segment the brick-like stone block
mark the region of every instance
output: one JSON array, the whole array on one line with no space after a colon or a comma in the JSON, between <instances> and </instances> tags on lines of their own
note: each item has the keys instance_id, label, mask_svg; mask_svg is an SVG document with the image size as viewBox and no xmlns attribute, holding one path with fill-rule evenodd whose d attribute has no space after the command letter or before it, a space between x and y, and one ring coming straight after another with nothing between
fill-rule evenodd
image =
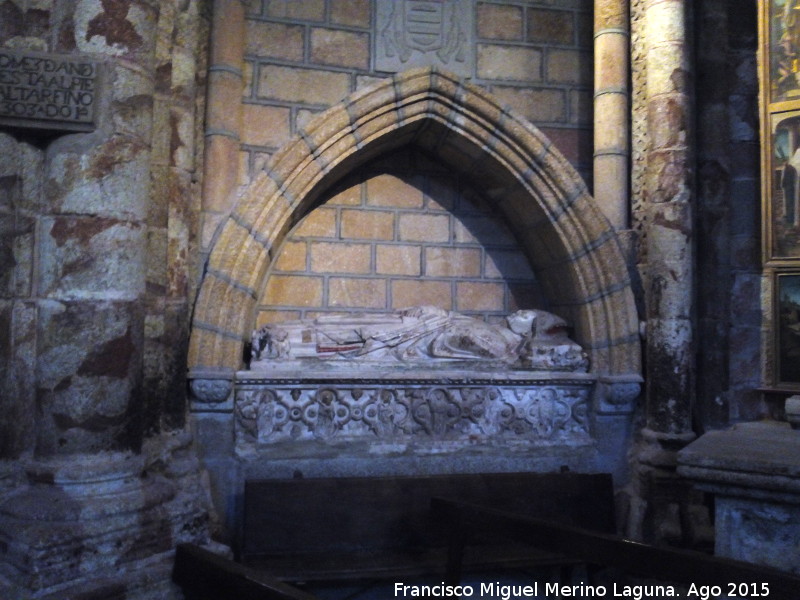
<instances>
[{"instance_id":1,"label":"brick-like stone block","mask_svg":"<svg viewBox=\"0 0 800 600\"><path fill-rule=\"evenodd\" d=\"M547 54L546 65L546 78L549 83L561 83L582 84L588 87L592 85L593 77L593 61L591 53L582 51L563 49L550 49Z\"/></svg>"},{"instance_id":2,"label":"brick-like stone block","mask_svg":"<svg viewBox=\"0 0 800 600\"><path fill-rule=\"evenodd\" d=\"M369 28L371 21L371 4L370 0L329 0L331 22L335 24L356 27Z\"/></svg>"},{"instance_id":3,"label":"brick-like stone block","mask_svg":"<svg viewBox=\"0 0 800 600\"><path fill-rule=\"evenodd\" d=\"M337 243L324 242L312 242L311 247L311 270L315 273L350 273L369 274L371 265L371 246L367 244Z\"/></svg>"},{"instance_id":4,"label":"brick-like stone block","mask_svg":"<svg viewBox=\"0 0 800 600\"><path fill-rule=\"evenodd\" d=\"M246 44L245 53L260 58L276 58L290 61L301 62L304 57L304 36L305 28L300 26L258 21L248 20L246 24Z\"/></svg>"},{"instance_id":5,"label":"brick-like stone block","mask_svg":"<svg viewBox=\"0 0 800 600\"><path fill-rule=\"evenodd\" d=\"M366 197L367 205L375 206L409 208L421 208L423 204L423 197L420 177L400 177L390 174L380 174L368 180L366 186Z\"/></svg>"},{"instance_id":6,"label":"brick-like stone block","mask_svg":"<svg viewBox=\"0 0 800 600\"><path fill-rule=\"evenodd\" d=\"M519 6L508 6L479 2L477 8L477 32L479 38L505 40L521 40L523 36L523 8Z\"/></svg>"},{"instance_id":7,"label":"brick-like stone block","mask_svg":"<svg viewBox=\"0 0 800 600\"><path fill-rule=\"evenodd\" d=\"M495 96L522 116L535 123L544 122L566 122L567 108L564 90L548 89L536 89L498 86L493 89Z\"/></svg>"},{"instance_id":8,"label":"brick-like stone block","mask_svg":"<svg viewBox=\"0 0 800 600\"><path fill-rule=\"evenodd\" d=\"M478 77L486 79L503 80L512 80L528 82L537 82L542 80L542 52L535 48L480 44L478 48L477 61L477 69Z\"/></svg>"},{"instance_id":9,"label":"brick-like stone block","mask_svg":"<svg viewBox=\"0 0 800 600\"><path fill-rule=\"evenodd\" d=\"M260 328L262 326L269 323L277 323L292 320L297 320L301 318L301 311L277 310L259 310L256 317L256 328Z\"/></svg>"},{"instance_id":10,"label":"brick-like stone block","mask_svg":"<svg viewBox=\"0 0 800 600\"><path fill-rule=\"evenodd\" d=\"M421 247L417 246L403 245L385 245L379 244L376 248L376 272L379 274L417 276L421 275Z\"/></svg>"},{"instance_id":11,"label":"brick-like stone block","mask_svg":"<svg viewBox=\"0 0 800 600\"><path fill-rule=\"evenodd\" d=\"M386 211L364 211L352 209L343 209L341 217L341 234L343 238L360 239L392 240L394 236L394 214Z\"/></svg>"},{"instance_id":12,"label":"brick-like stone block","mask_svg":"<svg viewBox=\"0 0 800 600\"><path fill-rule=\"evenodd\" d=\"M262 98L327 106L333 105L343 99L350 91L350 74L317 69L297 68L274 65L263 65L260 70L257 93Z\"/></svg>"},{"instance_id":13,"label":"brick-like stone block","mask_svg":"<svg viewBox=\"0 0 800 600\"><path fill-rule=\"evenodd\" d=\"M456 309L460 311L503 311L505 308L504 295L505 289L503 285L499 283L467 282L457 282L456 287Z\"/></svg>"},{"instance_id":14,"label":"brick-like stone block","mask_svg":"<svg viewBox=\"0 0 800 600\"><path fill-rule=\"evenodd\" d=\"M575 24L574 13L569 11L530 8L528 12L528 41L569 45L575 44Z\"/></svg>"},{"instance_id":15,"label":"brick-like stone block","mask_svg":"<svg viewBox=\"0 0 800 600\"><path fill-rule=\"evenodd\" d=\"M381 279L337 278L331 278L329 285L329 292L328 305L332 307L365 308L373 308L378 309L386 307L386 281Z\"/></svg>"},{"instance_id":16,"label":"brick-like stone block","mask_svg":"<svg viewBox=\"0 0 800 600\"><path fill-rule=\"evenodd\" d=\"M277 147L289 140L290 136L290 110L284 107L266 106L251 104L242 104L242 124L241 139L242 143L250 145Z\"/></svg>"},{"instance_id":17,"label":"brick-like stone block","mask_svg":"<svg viewBox=\"0 0 800 600\"><path fill-rule=\"evenodd\" d=\"M326 201L325 205L357 206L361 205L361 195L362 187L359 183L358 184L350 185L339 191L334 192L332 196Z\"/></svg>"},{"instance_id":18,"label":"brick-like stone block","mask_svg":"<svg viewBox=\"0 0 800 600\"><path fill-rule=\"evenodd\" d=\"M325 13L325 0L270 0L266 5L266 15L270 17L291 20L323 21Z\"/></svg>"},{"instance_id":19,"label":"brick-like stone block","mask_svg":"<svg viewBox=\"0 0 800 600\"><path fill-rule=\"evenodd\" d=\"M336 210L331 208L321 207L314 210L303 218L293 233L294 237L321 237L332 238L336 237Z\"/></svg>"},{"instance_id":20,"label":"brick-like stone block","mask_svg":"<svg viewBox=\"0 0 800 600\"><path fill-rule=\"evenodd\" d=\"M355 68L366 70L369 65L369 35L365 33L354 32L323 28L314 28L311 32L310 50L311 54L311 61L314 63L334 66Z\"/></svg>"},{"instance_id":21,"label":"brick-like stone block","mask_svg":"<svg viewBox=\"0 0 800 600\"><path fill-rule=\"evenodd\" d=\"M263 302L268 305L287 306L321 307L322 303L323 280L319 277L292 275L272 275L267 282Z\"/></svg>"},{"instance_id":22,"label":"brick-like stone block","mask_svg":"<svg viewBox=\"0 0 800 600\"><path fill-rule=\"evenodd\" d=\"M436 215L416 213L401 213L399 216L399 237L402 241L447 242L450 238L450 219L448 215Z\"/></svg>"},{"instance_id":23,"label":"brick-like stone block","mask_svg":"<svg viewBox=\"0 0 800 600\"><path fill-rule=\"evenodd\" d=\"M305 271L307 262L307 250L305 242L299 242L289 241L283 244L275 261L275 269L279 271Z\"/></svg>"},{"instance_id":24,"label":"brick-like stone block","mask_svg":"<svg viewBox=\"0 0 800 600\"><path fill-rule=\"evenodd\" d=\"M481 250L476 248L462 248L430 247L425 249L425 275L431 277L479 277L481 273Z\"/></svg>"},{"instance_id":25,"label":"brick-like stone block","mask_svg":"<svg viewBox=\"0 0 800 600\"><path fill-rule=\"evenodd\" d=\"M140 224L96 217L58 217L45 219L42 224L43 233L40 251L40 293L45 296L70 297L98 294L111 294L115 296L131 298L139 296L144 291L145 265L146 228Z\"/></svg>"},{"instance_id":26,"label":"brick-like stone block","mask_svg":"<svg viewBox=\"0 0 800 600\"><path fill-rule=\"evenodd\" d=\"M447 309L452 309L452 297L451 284L445 281L421 280L395 280L391 282L392 308L396 309L420 305L432 305Z\"/></svg>"}]
</instances>

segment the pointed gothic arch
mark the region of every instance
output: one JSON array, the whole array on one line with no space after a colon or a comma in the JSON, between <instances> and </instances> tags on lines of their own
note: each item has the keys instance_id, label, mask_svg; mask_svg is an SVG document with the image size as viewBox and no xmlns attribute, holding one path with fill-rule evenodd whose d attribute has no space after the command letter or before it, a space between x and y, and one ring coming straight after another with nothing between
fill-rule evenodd
<instances>
[{"instance_id":1,"label":"pointed gothic arch","mask_svg":"<svg viewBox=\"0 0 800 600\"><path fill-rule=\"evenodd\" d=\"M266 168L240 195L212 249L195 308L189 350L189 369L237 370L242 364L242 350L253 326L256 302L275 252L289 229L313 207L316 199L334 182L376 156L408 144L418 144L452 168L470 174L511 224L534 269L553 310L573 323L575 339L589 351L592 372L599 376L637 380L641 369L637 314L626 264L616 233L595 204L580 176L539 130L498 103L488 92L437 69L426 68L407 71L354 94L320 115L274 156Z\"/></svg>"}]
</instances>

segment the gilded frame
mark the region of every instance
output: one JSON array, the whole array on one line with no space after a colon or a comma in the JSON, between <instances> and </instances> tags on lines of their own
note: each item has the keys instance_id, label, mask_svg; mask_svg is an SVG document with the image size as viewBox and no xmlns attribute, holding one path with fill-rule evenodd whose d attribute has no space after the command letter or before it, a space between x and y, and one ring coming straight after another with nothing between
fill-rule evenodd
<instances>
[{"instance_id":1,"label":"gilded frame","mask_svg":"<svg viewBox=\"0 0 800 600\"><path fill-rule=\"evenodd\" d=\"M793 391L800 390L800 0L759 0L759 61L761 145L762 237L762 260L771 302L763 308L769 315L767 347L773 356L766 362L765 379L777 390Z\"/></svg>"},{"instance_id":2,"label":"gilded frame","mask_svg":"<svg viewBox=\"0 0 800 600\"><path fill-rule=\"evenodd\" d=\"M762 178L762 255L765 266L800 266L800 0L765 0L760 3L760 49Z\"/></svg>"},{"instance_id":3,"label":"gilded frame","mask_svg":"<svg viewBox=\"0 0 800 600\"><path fill-rule=\"evenodd\" d=\"M774 274L774 335L775 383L776 387L784 389L800 389L800 269L786 272L779 272Z\"/></svg>"},{"instance_id":4,"label":"gilded frame","mask_svg":"<svg viewBox=\"0 0 800 600\"><path fill-rule=\"evenodd\" d=\"M765 252L768 261L800 261L800 107L796 110L770 113L764 176L766 186L764 214L765 225L764 238Z\"/></svg>"}]
</instances>

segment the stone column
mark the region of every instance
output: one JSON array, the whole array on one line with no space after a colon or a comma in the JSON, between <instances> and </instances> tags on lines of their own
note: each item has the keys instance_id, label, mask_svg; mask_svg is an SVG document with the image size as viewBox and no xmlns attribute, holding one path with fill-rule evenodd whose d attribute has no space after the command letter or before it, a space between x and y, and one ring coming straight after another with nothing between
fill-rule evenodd
<instances>
[{"instance_id":1,"label":"stone column","mask_svg":"<svg viewBox=\"0 0 800 600\"><path fill-rule=\"evenodd\" d=\"M645 288L647 311L646 373L647 391L647 428L657 437L691 437L692 428L691 413L694 392L693 297L693 235L692 210L694 177L692 151L691 78L689 0L646 0L645 6L648 130L650 145L647 155L645 188L648 222L646 247L648 259Z\"/></svg>"},{"instance_id":2,"label":"stone column","mask_svg":"<svg viewBox=\"0 0 800 600\"><path fill-rule=\"evenodd\" d=\"M206 143L203 188L202 225L201 248L205 256L213 243L213 236L219 224L230 212L239 176L241 124L245 33L244 2L237 0L214 0L208 82L208 97L206 115Z\"/></svg>"},{"instance_id":3,"label":"stone column","mask_svg":"<svg viewBox=\"0 0 800 600\"><path fill-rule=\"evenodd\" d=\"M628 0L595 0L594 21L595 80L594 85L594 168L593 183L595 200L617 231L627 229L629 221L629 162L630 158L629 91L629 45L630 33Z\"/></svg>"},{"instance_id":4,"label":"stone column","mask_svg":"<svg viewBox=\"0 0 800 600\"><path fill-rule=\"evenodd\" d=\"M159 55L158 44L166 44L179 17L181 1L80 0L57 4L50 18L50 29L39 39L26 39L36 50L88 56L102 65L95 131L66 135L43 142L41 171L18 170L31 215L35 214L35 263L31 288L34 324L28 329L35 358L35 405L34 442L18 460L13 490L0 485L0 597L43 597L53 592L60 596L170 598L170 553L178 541L201 540L208 534L196 459L189 451L190 436L179 432L145 440L143 422L146 400L142 385L145 330L158 326L148 305L148 288L161 283L154 275L167 261L160 251L164 220L156 214L167 210L167 202L150 187L164 180L154 176L153 161L165 173L168 164L185 165L153 145L167 143L175 153L184 149L175 139L185 135L191 117L179 112L192 102L176 107L168 128L153 123L158 80L165 78L164 64L177 71L186 64ZM2 588L8 581L14 586L11 593Z\"/></svg>"}]
</instances>

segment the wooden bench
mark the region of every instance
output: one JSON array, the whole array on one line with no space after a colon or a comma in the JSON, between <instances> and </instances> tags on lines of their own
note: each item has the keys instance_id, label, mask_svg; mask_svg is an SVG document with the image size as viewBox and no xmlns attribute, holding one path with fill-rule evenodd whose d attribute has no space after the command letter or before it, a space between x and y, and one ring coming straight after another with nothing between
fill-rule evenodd
<instances>
[{"instance_id":1,"label":"wooden bench","mask_svg":"<svg viewBox=\"0 0 800 600\"><path fill-rule=\"evenodd\" d=\"M238 564L233 561L193 544L180 544L176 549L175 559L172 575L173 582L180 586L186 600L222 600L232 598L239 600L317 600L314 596L277 580L255 570Z\"/></svg>"},{"instance_id":2,"label":"wooden bench","mask_svg":"<svg viewBox=\"0 0 800 600\"><path fill-rule=\"evenodd\" d=\"M559 553L595 567L614 567L618 584L631 577L647 580L651 584L661 583L666 585L679 584L701 586L718 586L724 597L759 597L774 600L797 600L800 589L800 577L774 568L723 558L715 557L694 551L653 546L625 539L618 536L528 516L524 516L495 507L439 498L433 501L438 514L448 515L447 520L452 527L451 538L458 541L450 546L446 579L453 584L459 582L462 566L462 554L473 535L489 531L500 540L520 540L537 551Z\"/></svg>"},{"instance_id":3,"label":"wooden bench","mask_svg":"<svg viewBox=\"0 0 800 600\"><path fill-rule=\"evenodd\" d=\"M613 488L610 476L605 474L550 473L512 473L426 476L254 480L246 481L239 558L243 564L283 581L297 582L377 579L403 576L445 573L451 524L430 509L432 497L447 497L486 504L521 514L610 533L614 532ZM531 565L560 565L574 562L557 553L532 551L517 544L479 544L467 547L463 555L463 568L474 570Z\"/></svg>"}]
</instances>

